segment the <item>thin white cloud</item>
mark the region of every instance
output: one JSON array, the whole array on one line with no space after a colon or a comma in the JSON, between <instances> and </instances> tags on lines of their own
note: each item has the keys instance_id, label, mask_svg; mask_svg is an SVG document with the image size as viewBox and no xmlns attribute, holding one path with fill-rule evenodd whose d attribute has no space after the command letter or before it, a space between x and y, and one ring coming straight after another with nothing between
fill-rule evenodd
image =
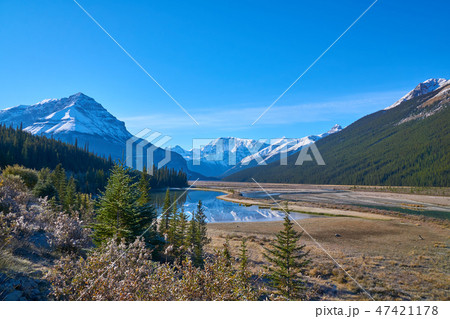
<instances>
[{"instance_id":1,"label":"thin white cloud","mask_svg":"<svg viewBox=\"0 0 450 319\"><path fill-rule=\"evenodd\" d=\"M387 105L393 104L397 97L401 96L402 92L379 92L375 93L368 93L338 98L334 100L294 105L276 106L268 112L267 117L263 117L256 126L265 126L288 125L299 123L326 121L335 120L352 115L356 115L361 116L382 109ZM255 115L260 113L265 107L258 107L224 108L226 107L204 109L193 112L201 127L219 130L251 129L250 125L254 119ZM148 127L160 130L186 130L194 127L192 121L187 121L185 115L178 115L163 113L155 113L146 115L125 117L121 118L127 125L130 128L140 129L144 127Z\"/></svg>"}]
</instances>

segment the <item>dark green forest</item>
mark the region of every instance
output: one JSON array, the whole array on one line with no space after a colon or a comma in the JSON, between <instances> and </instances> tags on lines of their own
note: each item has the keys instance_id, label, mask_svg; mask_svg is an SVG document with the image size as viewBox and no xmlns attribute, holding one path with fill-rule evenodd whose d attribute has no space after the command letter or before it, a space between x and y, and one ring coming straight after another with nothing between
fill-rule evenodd
<instances>
[{"instance_id":1,"label":"dark green forest","mask_svg":"<svg viewBox=\"0 0 450 319\"><path fill-rule=\"evenodd\" d=\"M364 117L350 125L342 131L319 140L316 145L327 165L320 166L314 161L305 162L301 165L294 165L299 154L294 154L288 158L288 166L281 166L279 162L270 163L266 166L253 167L223 178L228 181L252 181L252 177L259 182L300 183L324 184L365 185L409 186L434 186L445 187L450 186L450 158L449 154L450 146L450 112L447 101L440 111L429 117L413 120L399 124L402 119L415 115L422 109L418 106L435 96L440 90L408 101L390 110L382 110ZM437 101L426 108L431 109L437 107Z\"/></svg>"},{"instance_id":2,"label":"dark green forest","mask_svg":"<svg viewBox=\"0 0 450 319\"><path fill-rule=\"evenodd\" d=\"M46 168L53 170L59 165L64 169L68 177L73 177L76 181L77 187L81 192L89 194L95 194L104 189L114 163L111 158L107 159L96 155L90 152L85 148L42 136L35 136L20 129L16 129L2 125L0 127L0 169L4 169L7 165L20 165L31 169L40 170ZM152 188L175 187L182 187L187 186L187 177L184 172L166 168L154 169L149 183ZM138 175L138 171L132 174Z\"/></svg>"}]
</instances>

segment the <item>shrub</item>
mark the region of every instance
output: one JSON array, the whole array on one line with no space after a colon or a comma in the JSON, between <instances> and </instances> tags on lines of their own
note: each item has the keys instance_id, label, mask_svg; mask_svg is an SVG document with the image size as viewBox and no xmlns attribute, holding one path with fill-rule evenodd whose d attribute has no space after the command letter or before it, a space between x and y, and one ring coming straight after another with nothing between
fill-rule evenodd
<instances>
[{"instance_id":1,"label":"shrub","mask_svg":"<svg viewBox=\"0 0 450 319\"><path fill-rule=\"evenodd\" d=\"M8 213L11 212L15 213L20 211L20 205L26 205L30 202L31 198L30 194L28 193L27 189L22 180L19 176L12 175L6 176L0 176L0 212Z\"/></svg>"},{"instance_id":2,"label":"shrub","mask_svg":"<svg viewBox=\"0 0 450 319\"><path fill-rule=\"evenodd\" d=\"M117 240L112 239L103 247L93 251L85 260L67 256L58 261L48 276L53 288L52 296L59 300L255 300L257 296L255 292L246 289L237 272L233 270L221 256L206 260L203 268L195 267L192 262L187 260L179 264L174 265L157 263L150 260L151 252L146 248L143 240L138 240L127 246L124 241L117 245Z\"/></svg>"},{"instance_id":3,"label":"shrub","mask_svg":"<svg viewBox=\"0 0 450 319\"><path fill-rule=\"evenodd\" d=\"M9 233L8 238L12 240L18 245L15 246L26 245L32 236L39 232L44 232L52 247L61 251L78 252L82 249L90 246L91 244L89 235L90 231L84 228L82 222L76 217L71 217L66 214L60 212L56 212L51 206L46 199L37 199L32 196L20 178L14 175L7 175L0 178L0 238L7 238L2 234Z\"/></svg>"},{"instance_id":4,"label":"shrub","mask_svg":"<svg viewBox=\"0 0 450 319\"><path fill-rule=\"evenodd\" d=\"M63 252L77 253L83 249L91 246L92 244L90 237L91 230L87 228L83 228L83 222L77 217L71 217L64 213L59 212L55 218L44 229L50 234L48 235L50 243L53 247Z\"/></svg>"},{"instance_id":5,"label":"shrub","mask_svg":"<svg viewBox=\"0 0 450 319\"><path fill-rule=\"evenodd\" d=\"M2 248L10 241L11 235L11 230L8 224L9 224L7 219L5 215L4 214L0 212L0 247ZM0 250L4 251L1 249L0 249Z\"/></svg>"},{"instance_id":6,"label":"shrub","mask_svg":"<svg viewBox=\"0 0 450 319\"><path fill-rule=\"evenodd\" d=\"M57 191L55 187L53 186L49 180L39 180L39 181L34 188L33 191L34 196L43 198L45 197L50 198L48 199L55 198L57 195Z\"/></svg>"},{"instance_id":7,"label":"shrub","mask_svg":"<svg viewBox=\"0 0 450 319\"><path fill-rule=\"evenodd\" d=\"M31 169L26 168L22 166L16 165L12 166L7 166L3 171L3 175L6 176L10 175L19 176L23 181L28 188L29 189L33 189L33 187L37 184L38 180L38 175L36 171Z\"/></svg>"}]
</instances>

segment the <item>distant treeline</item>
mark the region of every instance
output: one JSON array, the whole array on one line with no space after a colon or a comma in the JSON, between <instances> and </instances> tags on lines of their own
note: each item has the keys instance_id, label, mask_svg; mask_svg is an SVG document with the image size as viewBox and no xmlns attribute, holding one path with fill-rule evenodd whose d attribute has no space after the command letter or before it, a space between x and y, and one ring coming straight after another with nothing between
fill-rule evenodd
<instances>
[{"instance_id":1,"label":"distant treeline","mask_svg":"<svg viewBox=\"0 0 450 319\"><path fill-rule=\"evenodd\" d=\"M4 168L8 165L18 164L28 168L39 170L46 168L53 170L60 164L64 168L68 175L73 176L77 181L77 185L82 193L96 194L104 188L114 163L111 158L107 159L96 155L80 147L42 136L36 136L22 130L0 125L0 169ZM187 185L187 177L185 173L181 171L177 171L173 169L161 168L153 171L153 175L150 179L150 185L155 188L172 187L183 187Z\"/></svg>"},{"instance_id":2,"label":"distant treeline","mask_svg":"<svg viewBox=\"0 0 450 319\"><path fill-rule=\"evenodd\" d=\"M188 186L188 179L186 173L182 171L178 171L172 168L163 167L157 170L154 166L152 174L149 181L150 187L154 189L160 188L173 187L183 187Z\"/></svg>"}]
</instances>

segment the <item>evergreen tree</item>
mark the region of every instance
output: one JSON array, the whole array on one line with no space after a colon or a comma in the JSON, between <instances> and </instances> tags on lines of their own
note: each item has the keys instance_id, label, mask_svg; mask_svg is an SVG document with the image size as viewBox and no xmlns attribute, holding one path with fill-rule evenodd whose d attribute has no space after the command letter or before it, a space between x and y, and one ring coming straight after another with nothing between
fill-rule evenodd
<instances>
[{"instance_id":1,"label":"evergreen tree","mask_svg":"<svg viewBox=\"0 0 450 319\"><path fill-rule=\"evenodd\" d=\"M65 189L64 198L61 200L64 211L71 213L71 212L75 210L76 190L76 185L75 181L73 177L70 177L70 178L65 187Z\"/></svg>"},{"instance_id":2,"label":"evergreen tree","mask_svg":"<svg viewBox=\"0 0 450 319\"><path fill-rule=\"evenodd\" d=\"M188 246L189 245L188 240L188 222L189 224L188 217L182 207L179 216L179 218L177 234L177 238L179 250L178 258L181 260L186 255Z\"/></svg>"},{"instance_id":3,"label":"evergreen tree","mask_svg":"<svg viewBox=\"0 0 450 319\"><path fill-rule=\"evenodd\" d=\"M172 248L172 252L171 254L175 256L177 254L179 247L178 235L179 217L179 211L177 205L177 203L173 203L173 205L172 212L170 217L167 235L167 239L168 243Z\"/></svg>"},{"instance_id":4,"label":"evergreen tree","mask_svg":"<svg viewBox=\"0 0 450 319\"><path fill-rule=\"evenodd\" d=\"M66 182L66 174L64 169L60 163L55 167L55 168L51 175L51 180L57 191L57 200L56 198L57 203L62 204L63 204L65 196Z\"/></svg>"},{"instance_id":5,"label":"evergreen tree","mask_svg":"<svg viewBox=\"0 0 450 319\"><path fill-rule=\"evenodd\" d=\"M186 241L188 246L190 250L192 250L195 242L195 236L197 231L196 222L195 223L196 218L196 214L194 210L191 213L191 219L188 226L187 232L187 236Z\"/></svg>"},{"instance_id":6,"label":"evergreen tree","mask_svg":"<svg viewBox=\"0 0 450 319\"><path fill-rule=\"evenodd\" d=\"M170 212L171 204L170 191L168 187L167 189L163 207L161 217L159 228L159 231L163 236L168 233L169 228L169 224L171 216L171 210Z\"/></svg>"},{"instance_id":7,"label":"evergreen tree","mask_svg":"<svg viewBox=\"0 0 450 319\"><path fill-rule=\"evenodd\" d=\"M150 188L149 177L146 171L145 166L144 169L141 173L140 176L138 183L138 189L140 193L140 196L138 201L140 205L144 205L150 202L151 198L150 197Z\"/></svg>"},{"instance_id":8,"label":"evergreen tree","mask_svg":"<svg viewBox=\"0 0 450 319\"><path fill-rule=\"evenodd\" d=\"M223 246L222 255L226 261L227 266L230 267L232 266L231 255L230 250L229 239L229 238L228 235Z\"/></svg>"},{"instance_id":9,"label":"evergreen tree","mask_svg":"<svg viewBox=\"0 0 450 319\"><path fill-rule=\"evenodd\" d=\"M239 267L240 271L242 277L247 277L248 273L248 257L247 255L248 251L246 243L246 238L243 238L241 243L240 252L240 263Z\"/></svg>"},{"instance_id":10,"label":"evergreen tree","mask_svg":"<svg viewBox=\"0 0 450 319\"><path fill-rule=\"evenodd\" d=\"M157 226L156 222L157 218L157 214L155 209L151 202L149 177L145 169L141 172L139 180L137 184L137 189L139 193L139 197L137 201L139 208L139 212L136 223L137 227L137 232L144 231L143 236L146 242L150 244L154 248L153 254L156 255L159 253L159 247L162 243L162 239L157 233Z\"/></svg>"},{"instance_id":11,"label":"evergreen tree","mask_svg":"<svg viewBox=\"0 0 450 319\"><path fill-rule=\"evenodd\" d=\"M49 199L51 199L57 196L57 190L53 184L52 185L51 177L51 173L50 169L46 168L44 168L39 171L38 176L38 181L33 190L33 194L37 197L42 197L42 198L46 197Z\"/></svg>"},{"instance_id":12,"label":"evergreen tree","mask_svg":"<svg viewBox=\"0 0 450 319\"><path fill-rule=\"evenodd\" d=\"M239 258L240 256L239 272L239 276L243 285L243 289L249 293L252 289L250 279L251 278L251 274L248 268L248 251L246 242L246 238L243 238L241 244Z\"/></svg>"},{"instance_id":13,"label":"evergreen tree","mask_svg":"<svg viewBox=\"0 0 450 319\"><path fill-rule=\"evenodd\" d=\"M202 201L200 200L197 206L197 210L195 214L195 219L190 222L194 224L194 235L192 239L193 244L192 245L192 261L195 266L202 267L204 263L204 247L211 241L207 236L206 216L204 213L204 209L202 205Z\"/></svg>"},{"instance_id":14,"label":"evergreen tree","mask_svg":"<svg viewBox=\"0 0 450 319\"><path fill-rule=\"evenodd\" d=\"M145 232L147 242L151 241L155 234L149 230L154 220L155 216L153 207L148 203L145 205L139 205L140 194L137 187L129 173L129 169L126 169L122 163L118 163L113 168L105 190L102 194L98 202L98 206L96 220L94 224L94 241L99 244L113 237L120 239L124 238L128 243Z\"/></svg>"},{"instance_id":15,"label":"evergreen tree","mask_svg":"<svg viewBox=\"0 0 450 319\"><path fill-rule=\"evenodd\" d=\"M278 293L287 299L296 299L300 298L304 285L299 275L304 269L309 262L307 258L308 252L304 252L304 245L299 245L298 242L302 234L297 232L293 228L293 224L287 214L284 220L284 229L279 232L276 236L276 240L271 249L267 247L264 255L271 265L267 269L271 280Z\"/></svg>"}]
</instances>

